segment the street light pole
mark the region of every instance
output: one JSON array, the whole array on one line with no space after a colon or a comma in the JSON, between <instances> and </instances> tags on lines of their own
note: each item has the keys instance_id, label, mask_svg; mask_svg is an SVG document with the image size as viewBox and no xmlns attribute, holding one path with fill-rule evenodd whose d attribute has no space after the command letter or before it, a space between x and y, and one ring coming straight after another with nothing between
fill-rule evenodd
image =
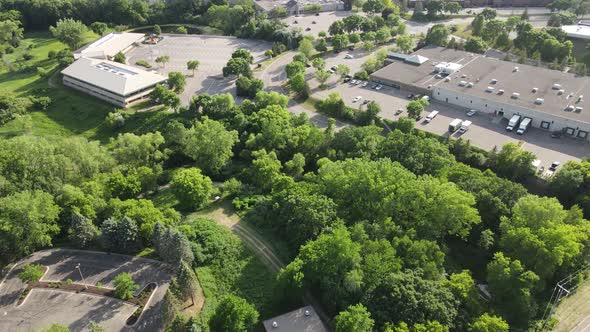
<instances>
[{"instance_id":1,"label":"street light pole","mask_svg":"<svg viewBox=\"0 0 590 332\"><path fill-rule=\"evenodd\" d=\"M80 264L79 262L76 266L76 268L79 272L82 279L83 283L85 287L85 289L88 289L88 287L86 283L80 268Z\"/></svg>"}]
</instances>

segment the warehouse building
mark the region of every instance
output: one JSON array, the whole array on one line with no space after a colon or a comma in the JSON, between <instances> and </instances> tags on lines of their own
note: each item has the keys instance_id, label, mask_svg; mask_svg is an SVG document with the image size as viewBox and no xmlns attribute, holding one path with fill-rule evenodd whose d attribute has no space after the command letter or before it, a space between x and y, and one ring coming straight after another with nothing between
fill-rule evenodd
<instances>
[{"instance_id":1,"label":"warehouse building","mask_svg":"<svg viewBox=\"0 0 590 332\"><path fill-rule=\"evenodd\" d=\"M62 72L64 85L73 88L91 95L115 105L124 108L147 97L156 85L166 81L166 77L150 72L119 63L106 60L82 57L66 68Z\"/></svg>"},{"instance_id":2,"label":"warehouse building","mask_svg":"<svg viewBox=\"0 0 590 332\"><path fill-rule=\"evenodd\" d=\"M509 119L515 114L532 118L531 126L550 131L561 131L567 136L590 140L590 109L584 97L590 98L590 78L534 66L518 64L467 52L437 47L425 47L404 59L396 58L394 53L389 60L391 64L372 74L371 79L375 82L416 93L427 95L438 101L469 109L496 115ZM422 61L415 61L419 56Z\"/></svg>"}]
</instances>

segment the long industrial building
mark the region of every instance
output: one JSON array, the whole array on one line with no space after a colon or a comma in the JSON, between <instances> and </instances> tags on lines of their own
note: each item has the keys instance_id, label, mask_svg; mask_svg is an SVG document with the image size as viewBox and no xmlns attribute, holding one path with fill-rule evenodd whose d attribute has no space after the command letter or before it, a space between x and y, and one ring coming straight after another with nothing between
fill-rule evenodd
<instances>
[{"instance_id":1,"label":"long industrial building","mask_svg":"<svg viewBox=\"0 0 590 332\"><path fill-rule=\"evenodd\" d=\"M137 33L110 33L75 52L74 56L76 61L62 71L64 85L76 89L120 107L125 108L146 98L156 85L166 81L166 77L159 74L112 61L113 56L119 52L125 53L144 39L145 35Z\"/></svg>"},{"instance_id":2,"label":"long industrial building","mask_svg":"<svg viewBox=\"0 0 590 332\"><path fill-rule=\"evenodd\" d=\"M390 64L371 75L373 81L396 88L427 95L438 101L469 109L496 115L509 119L515 114L532 118L531 126L550 131L561 131L567 136L590 140L590 109L584 96L590 97L590 77L576 75L534 66L519 64L458 50L430 46L421 49L410 55L391 53L388 60Z\"/></svg>"}]
</instances>

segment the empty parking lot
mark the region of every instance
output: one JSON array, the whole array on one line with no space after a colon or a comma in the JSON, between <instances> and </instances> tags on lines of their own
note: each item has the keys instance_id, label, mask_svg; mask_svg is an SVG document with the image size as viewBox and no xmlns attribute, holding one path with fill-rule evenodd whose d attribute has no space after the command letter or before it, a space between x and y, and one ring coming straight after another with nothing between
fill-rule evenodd
<instances>
[{"instance_id":1,"label":"empty parking lot","mask_svg":"<svg viewBox=\"0 0 590 332\"><path fill-rule=\"evenodd\" d=\"M180 96L183 104L187 104L191 97L195 94L207 93L212 94L229 92L234 94L235 88L233 80L223 79L222 70L234 51L241 48L251 51L255 64L265 59L264 52L271 48L271 44L263 41L230 37L193 35L163 35L163 39L157 45L149 45L143 44L127 52L127 63L135 66L137 61L142 60L146 61L152 65L153 70L157 70L161 74L166 75L170 72L175 71L188 75L184 92ZM198 60L200 64L195 76L191 76L192 72L187 69L188 60ZM170 56L170 61L160 66L155 61L158 56Z\"/></svg>"}]
</instances>

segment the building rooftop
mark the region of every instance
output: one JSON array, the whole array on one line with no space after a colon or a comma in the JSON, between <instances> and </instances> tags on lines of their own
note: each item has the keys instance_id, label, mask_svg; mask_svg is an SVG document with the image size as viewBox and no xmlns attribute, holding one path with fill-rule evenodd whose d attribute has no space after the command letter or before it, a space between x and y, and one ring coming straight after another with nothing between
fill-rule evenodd
<instances>
[{"instance_id":1,"label":"building rooftop","mask_svg":"<svg viewBox=\"0 0 590 332\"><path fill-rule=\"evenodd\" d=\"M78 50L74 53L74 57L77 59L81 57L86 57L107 58L113 56L119 52L124 50L136 42L141 42L145 35L141 33L129 33L113 32L102 37Z\"/></svg>"},{"instance_id":2,"label":"building rooftop","mask_svg":"<svg viewBox=\"0 0 590 332\"><path fill-rule=\"evenodd\" d=\"M565 25L561 27L568 37L584 39L590 39L590 26L586 24L580 24L576 25Z\"/></svg>"},{"instance_id":3,"label":"building rooftop","mask_svg":"<svg viewBox=\"0 0 590 332\"><path fill-rule=\"evenodd\" d=\"M284 314L264 321L263 324L267 332L328 332L328 331L312 306L306 306Z\"/></svg>"},{"instance_id":4,"label":"building rooftop","mask_svg":"<svg viewBox=\"0 0 590 332\"><path fill-rule=\"evenodd\" d=\"M166 77L160 75L123 64L106 60L82 57L63 70L62 74L95 86L119 95L125 96L135 92L162 82L166 80Z\"/></svg>"},{"instance_id":5,"label":"building rooftop","mask_svg":"<svg viewBox=\"0 0 590 332\"><path fill-rule=\"evenodd\" d=\"M426 47L413 53L427 57L431 60L420 65L413 65L400 61L396 61L373 74L376 78L392 79L428 89L440 88L457 91L465 95L481 98L504 104L508 106L513 105L583 122L590 123L590 105L583 96L590 98L590 77L576 75L555 70L505 61L487 57L477 54L438 47ZM453 62L463 65L460 69L446 77L437 77L434 68L439 62ZM519 93L518 98L513 98L513 93ZM581 107L582 110L575 111L575 107ZM498 92L503 89L503 93Z\"/></svg>"}]
</instances>

